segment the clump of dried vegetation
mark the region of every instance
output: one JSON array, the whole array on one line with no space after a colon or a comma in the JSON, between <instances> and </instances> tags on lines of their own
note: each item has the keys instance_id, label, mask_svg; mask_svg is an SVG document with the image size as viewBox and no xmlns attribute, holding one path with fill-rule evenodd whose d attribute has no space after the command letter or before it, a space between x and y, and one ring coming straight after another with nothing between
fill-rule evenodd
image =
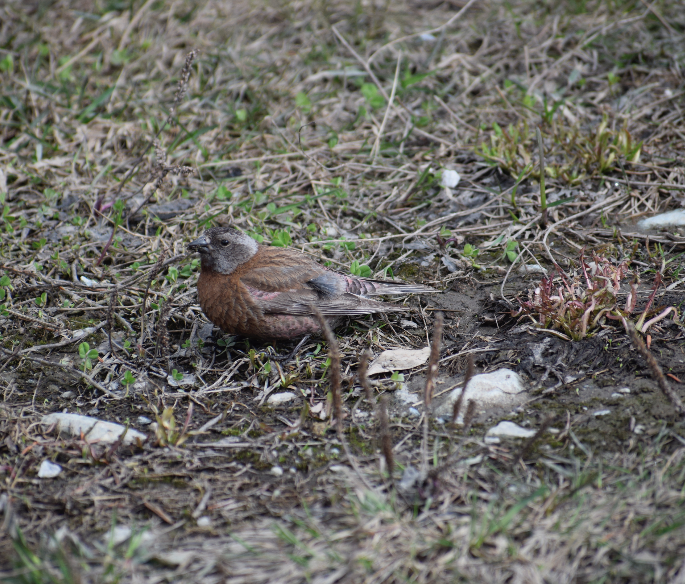
<instances>
[{"instance_id":1,"label":"clump of dried vegetation","mask_svg":"<svg viewBox=\"0 0 685 584\"><path fill-rule=\"evenodd\" d=\"M14 583L75 582L466 582L677 581L685 577L682 479L685 474L685 450L678 385L683 364L681 228L647 236L633 225L638 218L683 204L683 85L685 14L676 0L641 1L345 2L26 2L11 0L0 5L0 387L0 580ZM442 295L406 301L415 311L398 317L363 319L305 343L290 362L274 359L274 349L214 332L196 304L195 285L200 263L184 247L210 225L234 224L265 244L297 247L335 269L359 275L420 281L445 291ZM435 414L443 389L467 383L475 372L504 366L529 374L532 401L506 417L536 431L525 443L485 441L484 434L498 421L464 391L449 416ZM55 436L38 424L43 414L65 410L97 417L148 433L145 446L89 444L86 437ZM577 343L507 327L495 294L512 299L530 286L517 267L532 257L560 275L543 279L527 300L520 300L518 314ZM398 347L421 349L432 346L427 367L376 383L366 378L367 353ZM63 467L55 479L37 478L46 459ZM271 396L288 392L293 400L275 406ZM652 375L666 400L643 378Z\"/></svg>"}]
</instances>

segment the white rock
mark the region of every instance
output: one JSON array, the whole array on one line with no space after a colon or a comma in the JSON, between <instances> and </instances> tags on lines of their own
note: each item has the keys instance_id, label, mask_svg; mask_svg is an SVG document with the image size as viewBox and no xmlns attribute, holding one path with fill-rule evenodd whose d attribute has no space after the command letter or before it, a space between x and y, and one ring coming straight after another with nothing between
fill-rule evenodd
<instances>
[{"instance_id":1,"label":"white rock","mask_svg":"<svg viewBox=\"0 0 685 584\"><path fill-rule=\"evenodd\" d=\"M40 423L44 426L51 426L56 425L57 430L77 437L83 434L85 439L88 443L112 444L116 442L126 429L124 425L103 421L92 417L67 413L52 413L43 417ZM130 445L139 440L143 442L147 439L146 435L136 430L129 428L123 440L123 444Z\"/></svg>"},{"instance_id":2,"label":"white rock","mask_svg":"<svg viewBox=\"0 0 685 584\"><path fill-rule=\"evenodd\" d=\"M132 534L132 529L128 526L121 525L117 525L112 528L109 532L105 533L104 538L104 542L106 546L110 543L116 546L124 542L130 538Z\"/></svg>"},{"instance_id":3,"label":"white rock","mask_svg":"<svg viewBox=\"0 0 685 584\"><path fill-rule=\"evenodd\" d=\"M611 410L607 409L602 409L604 410L599 410L593 413L594 416L598 417L607 415L611 414Z\"/></svg>"},{"instance_id":4,"label":"white rock","mask_svg":"<svg viewBox=\"0 0 685 584\"><path fill-rule=\"evenodd\" d=\"M495 436L505 438L529 438L536 434L535 430L525 429L510 421L502 421L494 427L489 429L486 436Z\"/></svg>"},{"instance_id":5,"label":"white rock","mask_svg":"<svg viewBox=\"0 0 685 584\"><path fill-rule=\"evenodd\" d=\"M480 410L499 406L514 406L521 402L523 398L522 394L526 389L520 376L515 372L506 368L504 368L493 372L474 376L468 384L462 406L462 413L466 408L467 400L475 400ZM453 403L461 396L461 388L455 388L436 409L436 415L451 415ZM462 417L460 413L459 423Z\"/></svg>"},{"instance_id":6,"label":"white rock","mask_svg":"<svg viewBox=\"0 0 685 584\"><path fill-rule=\"evenodd\" d=\"M418 328L418 326L415 322L407 320L400 320L400 325L404 328Z\"/></svg>"},{"instance_id":7,"label":"white rock","mask_svg":"<svg viewBox=\"0 0 685 584\"><path fill-rule=\"evenodd\" d=\"M195 384L196 380L196 376L193 374L183 374L181 378L177 380L172 375L168 375L167 380L170 386L175 387L190 385L191 386Z\"/></svg>"},{"instance_id":8,"label":"white rock","mask_svg":"<svg viewBox=\"0 0 685 584\"><path fill-rule=\"evenodd\" d=\"M85 276L81 276L80 279L83 284L89 287L100 287L101 285L100 283L94 280L90 279Z\"/></svg>"},{"instance_id":9,"label":"white rock","mask_svg":"<svg viewBox=\"0 0 685 584\"><path fill-rule=\"evenodd\" d=\"M293 401L297 397L295 393L291 392L281 392L274 394L270 395L267 400L267 403L271 405L278 405L286 403Z\"/></svg>"},{"instance_id":10,"label":"white rock","mask_svg":"<svg viewBox=\"0 0 685 584\"><path fill-rule=\"evenodd\" d=\"M626 387L618 389L618 392L625 394L630 394L631 392L630 388L629 387Z\"/></svg>"},{"instance_id":11,"label":"white rock","mask_svg":"<svg viewBox=\"0 0 685 584\"><path fill-rule=\"evenodd\" d=\"M212 522L210 517L206 516L202 516L197 519L197 526L200 527L207 527L211 526Z\"/></svg>"},{"instance_id":12,"label":"white rock","mask_svg":"<svg viewBox=\"0 0 685 584\"><path fill-rule=\"evenodd\" d=\"M273 475L278 477L282 476L284 472L282 468L279 466L273 466L270 471Z\"/></svg>"},{"instance_id":13,"label":"white rock","mask_svg":"<svg viewBox=\"0 0 685 584\"><path fill-rule=\"evenodd\" d=\"M38 474L38 478L53 478L57 476L63 471L61 466L46 459L41 463Z\"/></svg>"},{"instance_id":14,"label":"white rock","mask_svg":"<svg viewBox=\"0 0 685 584\"><path fill-rule=\"evenodd\" d=\"M541 274L547 274L548 272L546 268L537 264L531 264L529 265L523 265L517 269L518 273L524 275L528 273Z\"/></svg>"},{"instance_id":15,"label":"white rock","mask_svg":"<svg viewBox=\"0 0 685 584\"><path fill-rule=\"evenodd\" d=\"M623 393L613 392L610 397L615 399L618 398L622 398L625 396Z\"/></svg>"},{"instance_id":16,"label":"white rock","mask_svg":"<svg viewBox=\"0 0 685 584\"><path fill-rule=\"evenodd\" d=\"M441 186L449 188L454 188L459 184L460 180L460 176L458 172L453 170L444 169L442 172L441 182Z\"/></svg>"},{"instance_id":17,"label":"white rock","mask_svg":"<svg viewBox=\"0 0 685 584\"><path fill-rule=\"evenodd\" d=\"M663 227L668 227L685 226L685 209L679 209L663 213L638 221L638 227L641 229L655 229Z\"/></svg>"},{"instance_id":18,"label":"white rock","mask_svg":"<svg viewBox=\"0 0 685 584\"><path fill-rule=\"evenodd\" d=\"M139 416L137 419L138 424L143 425L148 425L152 423L152 420L149 418L145 416Z\"/></svg>"},{"instance_id":19,"label":"white rock","mask_svg":"<svg viewBox=\"0 0 685 584\"><path fill-rule=\"evenodd\" d=\"M430 347L418 350L408 349L398 349L383 351L370 365L367 372L369 376L381 373L386 372L410 369L422 365L427 361L430 354Z\"/></svg>"}]
</instances>

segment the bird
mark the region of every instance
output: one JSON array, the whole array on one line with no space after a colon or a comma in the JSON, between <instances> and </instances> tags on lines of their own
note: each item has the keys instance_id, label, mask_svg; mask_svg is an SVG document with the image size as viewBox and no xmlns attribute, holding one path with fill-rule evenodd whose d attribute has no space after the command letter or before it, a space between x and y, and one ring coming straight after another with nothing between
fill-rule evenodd
<instances>
[{"instance_id":1,"label":"bird","mask_svg":"<svg viewBox=\"0 0 685 584\"><path fill-rule=\"evenodd\" d=\"M238 335L260 341L292 340L322 333L320 324L312 309L312 304L323 314L331 327L337 326L343 318L379 313L407 311L407 307L390 304L368 298L367 296L438 292L432 288L418 284L372 279L343 274L323 266L305 254L291 248L262 245L248 235L232 227L214 227L207 230L197 239L187 244L188 250L200 252L201 270L197 285L199 303L206 317L227 334Z\"/></svg>"}]
</instances>

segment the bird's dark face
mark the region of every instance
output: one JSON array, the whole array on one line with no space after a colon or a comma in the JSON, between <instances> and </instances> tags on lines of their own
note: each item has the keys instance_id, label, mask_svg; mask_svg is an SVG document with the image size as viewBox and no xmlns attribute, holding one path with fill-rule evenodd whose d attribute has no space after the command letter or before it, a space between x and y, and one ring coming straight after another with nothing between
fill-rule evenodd
<instances>
[{"instance_id":1,"label":"bird's dark face","mask_svg":"<svg viewBox=\"0 0 685 584\"><path fill-rule=\"evenodd\" d=\"M258 245L254 239L230 227L216 227L207 230L200 238L188 244L188 250L200 252L203 269L209 269L222 274L231 274L240 265L248 261L257 253Z\"/></svg>"}]
</instances>

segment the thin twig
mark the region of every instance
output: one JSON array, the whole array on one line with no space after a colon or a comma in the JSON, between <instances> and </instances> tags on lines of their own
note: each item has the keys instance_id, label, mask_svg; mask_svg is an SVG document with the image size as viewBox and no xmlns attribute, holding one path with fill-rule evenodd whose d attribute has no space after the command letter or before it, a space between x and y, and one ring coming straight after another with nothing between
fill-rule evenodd
<instances>
[{"instance_id":1,"label":"thin twig","mask_svg":"<svg viewBox=\"0 0 685 584\"><path fill-rule=\"evenodd\" d=\"M367 374L369 361L371 356L370 351L365 350L360 357L358 372L359 381L364 391L367 400L373 412L375 412L376 406L376 402L373 390L370 385Z\"/></svg>"},{"instance_id":2,"label":"thin twig","mask_svg":"<svg viewBox=\"0 0 685 584\"><path fill-rule=\"evenodd\" d=\"M670 401L674 408L681 416L685 415L685 406L680 398L670 385L656 359L651 352L646 346L640 335L636 330L632 322L623 319L623 323L629 335L633 345L647 362L652 374L662 391Z\"/></svg>"},{"instance_id":3,"label":"thin twig","mask_svg":"<svg viewBox=\"0 0 685 584\"><path fill-rule=\"evenodd\" d=\"M343 433L343 419L341 389L341 356L338 344L325 317L315 305L310 305L310 308L318 320L325 338L329 347L329 355L330 359L329 376L333 401L333 408L338 436L342 441Z\"/></svg>"},{"instance_id":4,"label":"thin twig","mask_svg":"<svg viewBox=\"0 0 685 584\"><path fill-rule=\"evenodd\" d=\"M467 354L467 366L461 392L457 399L453 405L452 416L452 420L451 420L453 427L456 426L457 421L461 408L462 403L465 395L467 387L474 373L474 360L472 354Z\"/></svg>"},{"instance_id":5,"label":"thin twig","mask_svg":"<svg viewBox=\"0 0 685 584\"><path fill-rule=\"evenodd\" d=\"M422 451L422 471L427 473L428 463L428 439L429 427L433 412L432 403L433 392L435 384L435 380L439 367L439 356L442 334L444 318L442 313L438 312L435 316L433 341L431 345L431 350L426 375L426 380L424 390L424 401L425 409L423 430Z\"/></svg>"},{"instance_id":6,"label":"thin twig","mask_svg":"<svg viewBox=\"0 0 685 584\"><path fill-rule=\"evenodd\" d=\"M372 164L375 164L377 158L380 151L381 140L392 105L394 99L398 81L402 55L402 51L399 51L394 79L392 88L387 107L373 147L371 152Z\"/></svg>"},{"instance_id":7,"label":"thin twig","mask_svg":"<svg viewBox=\"0 0 685 584\"><path fill-rule=\"evenodd\" d=\"M524 460L528 455L533 446L542 436L553 422L556 416L550 414L544 418L535 434L524 443L517 457L513 458L515 462Z\"/></svg>"},{"instance_id":8,"label":"thin twig","mask_svg":"<svg viewBox=\"0 0 685 584\"><path fill-rule=\"evenodd\" d=\"M378 431L379 443L385 462L391 484L394 484L393 472L394 470L394 462L392 441L389 429L389 422L387 408L387 403L388 399L387 395L383 395L380 401L378 411L378 418L379 424Z\"/></svg>"}]
</instances>

